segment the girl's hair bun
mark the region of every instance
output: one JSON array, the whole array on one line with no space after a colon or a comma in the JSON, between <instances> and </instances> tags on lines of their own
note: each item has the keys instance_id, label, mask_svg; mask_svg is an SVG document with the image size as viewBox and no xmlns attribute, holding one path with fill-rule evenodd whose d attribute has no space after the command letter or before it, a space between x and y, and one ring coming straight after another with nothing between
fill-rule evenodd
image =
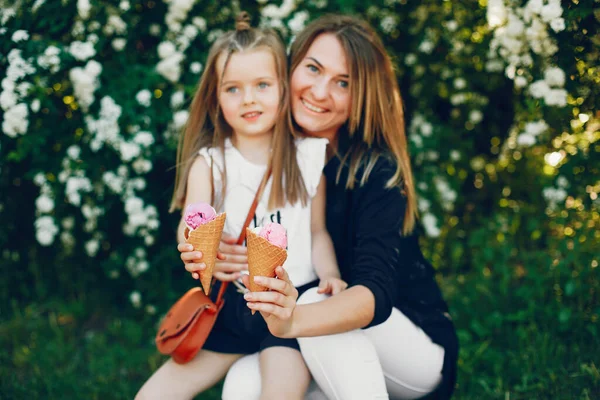
<instances>
[{"instance_id":1,"label":"girl's hair bun","mask_svg":"<svg viewBox=\"0 0 600 400\"><path fill-rule=\"evenodd\" d=\"M250 16L247 12L243 11L238 15L236 19L236 23L235 27L236 31L242 31L249 30L251 27L251 23L250 25L251 20Z\"/></svg>"}]
</instances>

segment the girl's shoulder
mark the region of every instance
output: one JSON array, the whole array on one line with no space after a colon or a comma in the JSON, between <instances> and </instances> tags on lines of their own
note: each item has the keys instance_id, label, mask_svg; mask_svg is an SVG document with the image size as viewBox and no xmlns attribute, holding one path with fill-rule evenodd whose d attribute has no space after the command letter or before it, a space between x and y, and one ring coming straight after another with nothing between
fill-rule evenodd
<instances>
[{"instance_id":1,"label":"girl's shoulder","mask_svg":"<svg viewBox=\"0 0 600 400\"><path fill-rule=\"evenodd\" d=\"M326 148L329 141L323 138L302 137L295 140L297 151L297 162L306 188L310 197L313 197L316 193L325 164L326 152Z\"/></svg>"},{"instance_id":2,"label":"girl's shoulder","mask_svg":"<svg viewBox=\"0 0 600 400\"><path fill-rule=\"evenodd\" d=\"M302 152L325 151L326 147L329 142L328 139L323 138L305 137L295 138L295 144L298 152Z\"/></svg>"}]
</instances>

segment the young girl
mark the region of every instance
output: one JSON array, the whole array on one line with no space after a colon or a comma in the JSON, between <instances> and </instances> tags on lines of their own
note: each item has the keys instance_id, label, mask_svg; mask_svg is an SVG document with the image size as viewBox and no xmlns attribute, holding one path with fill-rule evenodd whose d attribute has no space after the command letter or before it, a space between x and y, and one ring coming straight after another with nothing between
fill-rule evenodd
<instances>
[{"instance_id":1,"label":"young girl","mask_svg":"<svg viewBox=\"0 0 600 400\"><path fill-rule=\"evenodd\" d=\"M262 226L269 222L278 222L288 230L288 257L284 266L299 293L317 285L317 279L321 279L321 290L330 292L344 289L346 285L340 278L332 243L324 224L325 190L322 174L327 139L310 138L294 140L291 130L288 100L287 63L284 45L274 31L250 28L248 15L244 13L237 19L236 30L225 34L213 44L190 111L190 117L178 150L177 177L171 209L183 208L192 202L211 202L219 212L227 212L224 233L238 237L257 189L270 164L272 172L249 227ZM225 304L208 339L196 358L187 364L179 365L169 359L141 388L136 398L190 398L212 386L222 378L233 363L243 355L259 352L262 375L262 399L302 399L311 378L294 339L281 339L270 334L263 318L259 314L252 316L241 293L230 284L225 295ZM178 231L179 249L189 271L202 269L201 254L183 242L184 223L182 218Z\"/></svg>"}]
</instances>

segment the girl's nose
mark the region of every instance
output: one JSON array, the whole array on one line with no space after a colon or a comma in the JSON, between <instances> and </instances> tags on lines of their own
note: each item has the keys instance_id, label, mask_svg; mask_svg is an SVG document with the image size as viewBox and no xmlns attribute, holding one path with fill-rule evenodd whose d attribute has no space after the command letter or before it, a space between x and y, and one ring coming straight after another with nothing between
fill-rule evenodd
<instances>
[{"instance_id":1,"label":"girl's nose","mask_svg":"<svg viewBox=\"0 0 600 400\"><path fill-rule=\"evenodd\" d=\"M255 102L255 94L253 90L249 89L244 91L244 96L243 98L244 104L254 104Z\"/></svg>"}]
</instances>

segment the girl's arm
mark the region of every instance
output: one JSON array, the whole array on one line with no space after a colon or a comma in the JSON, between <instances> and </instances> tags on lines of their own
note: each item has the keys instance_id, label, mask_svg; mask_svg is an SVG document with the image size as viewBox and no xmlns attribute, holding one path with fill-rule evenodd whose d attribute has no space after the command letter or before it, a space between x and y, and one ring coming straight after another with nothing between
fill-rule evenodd
<instances>
[{"instance_id":1,"label":"girl's arm","mask_svg":"<svg viewBox=\"0 0 600 400\"><path fill-rule=\"evenodd\" d=\"M325 219L326 193L326 183L325 178L322 174L317 190L316 194L312 200L311 211L311 220L312 262L318 276L321 280L329 278L340 278L340 274L336 259L335 252L331 238L326 228Z\"/></svg>"},{"instance_id":2,"label":"girl's arm","mask_svg":"<svg viewBox=\"0 0 600 400\"><path fill-rule=\"evenodd\" d=\"M189 204L199 202L211 203L211 173L210 168L204 157L199 157L196 158L191 166L187 182L186 196L180 220L177 231L178 250L181 254L180 256L185 266L186 270L193 273L194 278L200 277L195 271L203 269L205 266L202 262L202 253L193 250L193 246L185 242L184 232L186 227L183 216L185 208Z\"/></svg>"}]
</instances>

